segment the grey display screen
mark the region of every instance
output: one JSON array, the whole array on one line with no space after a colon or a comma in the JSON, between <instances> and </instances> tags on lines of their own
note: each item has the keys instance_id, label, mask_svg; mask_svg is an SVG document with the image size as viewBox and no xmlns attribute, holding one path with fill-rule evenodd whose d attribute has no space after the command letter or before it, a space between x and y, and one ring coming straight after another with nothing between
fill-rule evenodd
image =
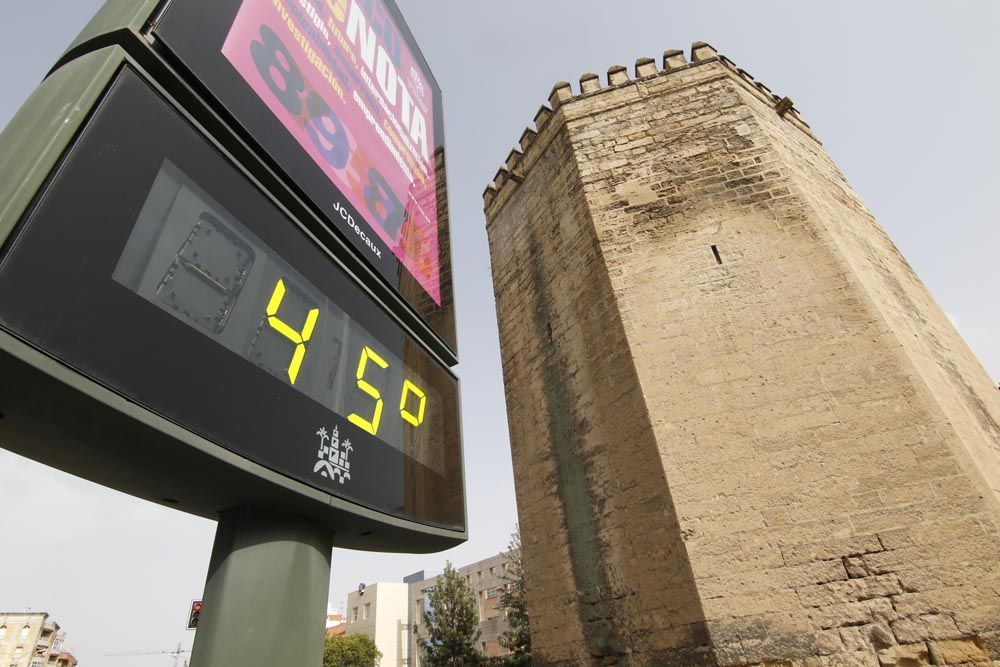
<instances>
[{"instance_id":1,"label":"grey display screen","mask_svg":"<svg viewBox=\"0 0 1000 667\"><path fill-rule=\"evenodd\" d=\"M115 280L229 350L289 385L357 427L441 475L444 464L439 449L430 445L444 440L440 395L436 388L352 318L336 303L336 295L325 295L169 161L164 160L112 276Z\"/></svg>"}]
</instances>

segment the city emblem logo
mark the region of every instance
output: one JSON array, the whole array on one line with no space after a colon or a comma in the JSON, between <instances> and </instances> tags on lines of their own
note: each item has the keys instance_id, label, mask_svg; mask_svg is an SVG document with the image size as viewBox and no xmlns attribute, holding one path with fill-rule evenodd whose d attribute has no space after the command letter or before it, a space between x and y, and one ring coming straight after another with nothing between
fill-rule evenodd
<instances>
[{"instance_id":1,"label":"city emblem logo","mask_svg":"<svg viewBox=\"0 0 1000 667\"><path fill-rule=\"evenodd\" d=\"M318 460L314 467L314 472L332 480L337 479L342 485L351 478L349 455L354 450L349 439L341 441L339 435L339 428L335 425L330 433L324 426L315 432L320 442L317 454Z\"/></svg>"}]
</instances>

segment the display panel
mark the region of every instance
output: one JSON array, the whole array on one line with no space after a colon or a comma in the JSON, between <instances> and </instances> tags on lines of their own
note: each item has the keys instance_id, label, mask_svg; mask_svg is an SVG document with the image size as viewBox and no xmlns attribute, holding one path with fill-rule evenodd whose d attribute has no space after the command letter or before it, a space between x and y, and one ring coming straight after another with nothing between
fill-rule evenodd
<instances>
[{"instance_id":1,"label":"display panel","mask_svg":"<svg viewBox=\"0 0 1000 667\"><path fill-rule=\"evenodd\" d=\"M221 51L234 68L335 186L361 211L374 231L439 305L441 301L437 240L437 213L435 204L433 98L435 92L423 83L428 77L401 38L400 33L381 0L290 3L243 0Z\"/></svg>"},{"instance_id":2,"label":"display panel","mask_svg":"<svg viewBox=\"0 0 1000 667\"><path fill-rule=\"evenodd\" d=\"M456 380L365 295L342 270L136 75L125 69L111 89L0 264L0 326L110 388L237 453L316 488L399 517L459 530L465 528Z\"/></svg>"},{"instance_id":3,"label":"display panel","mask_svg":"<svg viewBox=\"0 0 1000 667\"><path fill-rule=\"evenodd\" d=\"M367 433L442 474L442 462L433 458L430 443L444 439L443 424L438 415L443 403L436 388L355 321L333 299L323 293L167 160L163 164L113 274L117 281L228 349L275 376ZM345 454L330 452L330 460L320 458L314 466L324 476L350 478L349 443ZM339 427L330 432L329 442L339 444Z\"/></svg>"},{"instance_id":4,"label":"display panel","mask_svg":"<svg viewBox=\"0 0 1000 667\"><path fill-rule=\"evenodd\" d=\"M454 346L440 92L392 0L223 0L207 5L199 0L174 0L154 32L224 105L324 214L329 224L339 230L449 345Z\"/></svg>"}]
</instances>

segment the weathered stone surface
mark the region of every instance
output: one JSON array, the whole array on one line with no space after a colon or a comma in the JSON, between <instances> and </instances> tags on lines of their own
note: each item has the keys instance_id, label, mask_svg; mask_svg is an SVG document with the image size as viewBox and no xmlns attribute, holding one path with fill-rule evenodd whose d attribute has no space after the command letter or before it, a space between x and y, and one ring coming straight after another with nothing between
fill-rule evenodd
<instances>
[{"instance_id":1,"label":"weathered stone surface","mask_svg":"<svg viewBox=\"0 0 1000 667\"><path fill-rule=\"evenodd\" d=\"M578 97L559 85L553 110L544 106L516 164L517 178L503 176L485 198L536 665L851 665L1000 664L1000 395L946 317L808 129L792 110L779 117L772 93L703 45L695 45L691 63L669 51L660 74L644 59L632 83L625 68L611 68L608 89L588 75Z\"/></svg>"},{"instance_id":2,"label":"weathered stone surface","mask_svg":"<svg viewBox=\"0 0 1000 667\"><path fill-rule=\"evenodd\" d=\"M688 65L687 60L683 51L675 49L669 49L663 52L663 70L677 69Z\"/></svg>"},{"instance_id":3,"label":"weathered stone surface","mask_svg":"<svg viewBox=\"0 0 1000 667\"><path fill-rule=\"evenodd\" d=\"M844 557L843 562L846 571L850 578L863 578L870 575L870 573L864 559L860 557Z\"/></svg>"},{"instance_id":4,"label":"weathered stone surface","mask_svg":"<svg viewBox=\"0 0 1000 667\"><path fill-rule=\"evenodd\" d=\"M910 617L897 620L892 623L892 631L900 643L911 643L924 640L947 639L959 638L963 634L956 625L952 616L947 614L933 614L916 617Z\"/></svg>"},{"instance_id":5,"label":"weathered stone surface","mask_svg":"<svg viewBox=\"0 0 1000 667\"><path fill-rule=\"evenodd\" d=\"M628 82L629 78L627 70L624 66L616 65L609 68L607 75L609 85L614 86Z\"/></svg>"},{"instance_id":6,"label":"weathered stone surface","mask_svg":"<svg viewBox=\"0 0 1000 667\"><path fill-rule=\"evenodd\" d=\"M919 643L920 644L898 645L886 649L879 652L878 657L880 664L885 666L904 667L917 667L921 665L927 665L931 664L929 650L925 644Z\"/></svg>"},{"instance_id":7,"label":"weathered stone surface","mask_svg":"<svg viewBox=\"0 0 1000 667\"><path fill-rule=\"evenodd\" d=\"M636 78L642 78L656 74L657 70L655 60L648 58L641 58L636 60L635 67L635 74Z\"/></svg>"},{"instance_id":8,"label":"weathered stone surface","mask_svg":"<svg viewBox=\"0 0 1000 667\"><path fill-rule=\"evenodd\" d=\"M936 664L953 665L968 663L980 663L988 661L989 657L975 639L959 639L957 640L935 641L929 641L930 653Z\"/></svg>"},{"instance_id":9,"label":"weathered stone surface","mask_svg":"<svg viewBox=\"0 0 1000 667\"><path fill-rule=\"evenodd\" d=\"M590 93L599 91L601 87L600 79L598 75L593 73L586 73L579 78L581 93Z\"/></svg>"}]
</instances>

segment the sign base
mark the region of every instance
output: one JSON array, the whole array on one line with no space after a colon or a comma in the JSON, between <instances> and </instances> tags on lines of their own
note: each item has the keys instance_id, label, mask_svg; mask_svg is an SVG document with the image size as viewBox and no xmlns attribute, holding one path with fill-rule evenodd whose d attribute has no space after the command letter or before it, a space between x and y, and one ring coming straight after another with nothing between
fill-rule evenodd
<instances>
[{"instance_id":1,"label":"sign base","mask_svg":"<svg viewBox=\"0 0 1000 667\"><path fill-rule=\"evenodd\" d=\"M290 515L248 508L239 508L223 512L219 521L204 594L204 605L192 653L191 667L246 667L256 665L281 665L289 667L314 667L323 663L325 619L329 588L333 534L330 529L316 522Z\"/></svg>"}]
</instances>

